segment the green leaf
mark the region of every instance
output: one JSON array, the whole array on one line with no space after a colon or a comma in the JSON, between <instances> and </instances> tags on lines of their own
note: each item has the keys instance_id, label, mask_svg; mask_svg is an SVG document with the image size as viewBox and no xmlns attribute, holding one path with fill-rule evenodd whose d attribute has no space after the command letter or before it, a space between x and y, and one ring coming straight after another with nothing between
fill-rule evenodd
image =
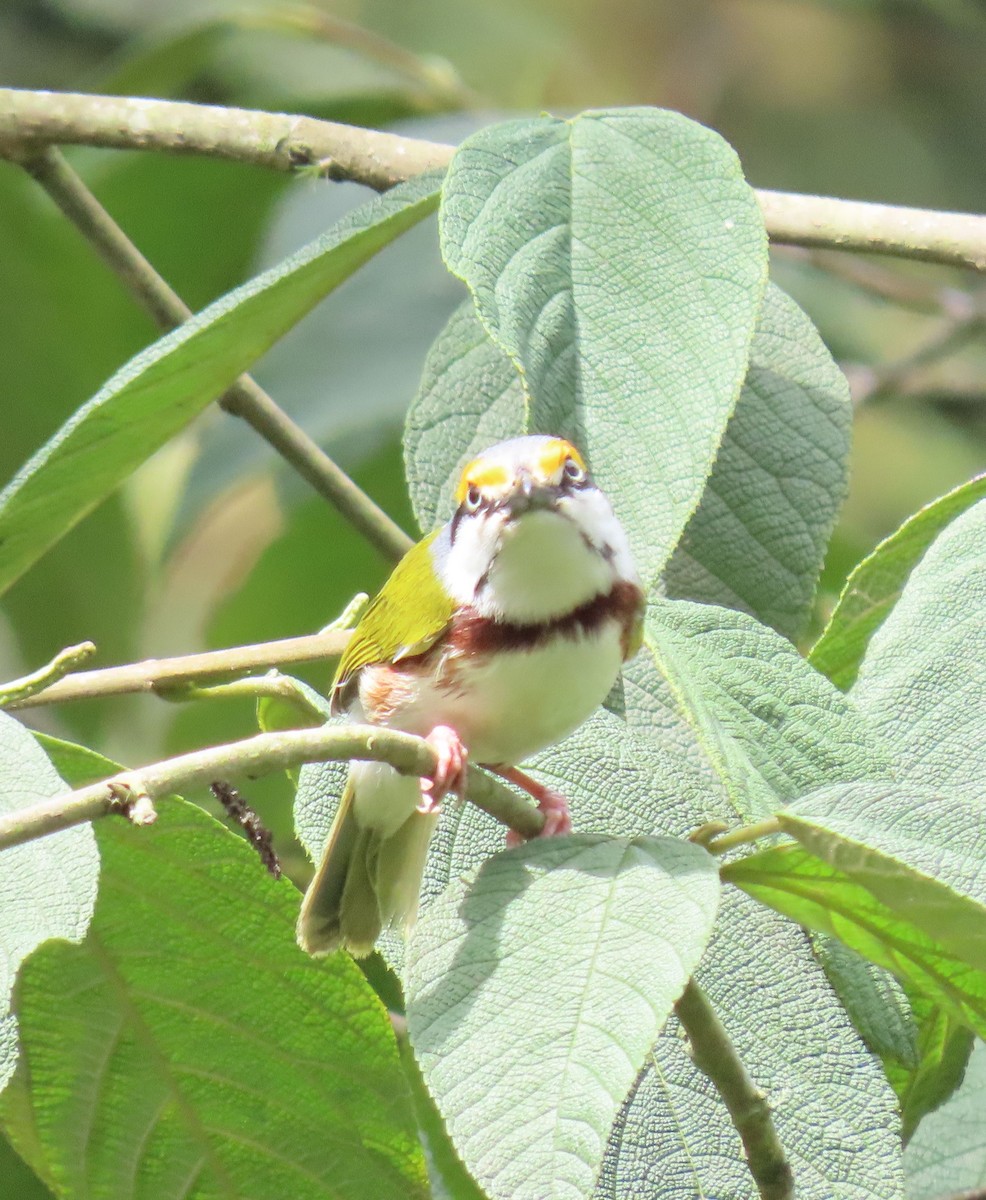
<instances>
[{"instance_id":1,"label":"green leaf","mask_svg":"<svg viewBox=\"0 0 986 1200\"><path fill-rule=\"evenodd\" d=\"M784 800L791 800L830 781L886 777L889 768L882 749L850 702L805 662L789 642L743 613L688 602L655 600L648 606L643 653L625 672L629 721L647 725L668 723L668 713L655 713L655 703L668 706L679 737L687 729L732 804L732 814L746 820L771 815Z\"/></svg>"},{"instance_id":2,"label":"green leaf","mask_svg":"<svg viewBox=\"0 0 986 1200\"><path fill-rule=\"evenodd\" d=\"M428 353L418 390L407 411L404 435L404 454L409 493L420 528L426 532L448 519L455 509L454 492L462 467L476 454L499 441L531 431L529 424L530 413L519 374L507 356L491 341L475 311L473 303L468 301L454 313Z\"/></svg>"},{"instance_id":3,"label":"green leaf","mask_svg":"<svg viewBox=\"0 0 986 1200\"><path fill-rule=\"evenodd\" d=\"M919 1066L918 1032L908 994L896 978L890 973L874 966L836 939L815 933L811 939L812 947L827 976L868 1049L883 1060L885 1067L891 1060L897 1065L898 1071L909 1071Z\"/></svg>"},{"instance_id":4,"label":"green leaf","mask_svg":"<svg viewBox=\"0 0 986 1200\"><path fill-rule=\"evenodd\" d=\"M796 844L784 844L723 866L722 879L740 887L753 897L803 925L834 936L871 961L893 972L904 982L937 1002L961 1022L981 1034L986 1032L986 972L971 967L960 956L935 941L916 924L875 898L865 886Z\"/></svg>"},{"instance_id":5,"label":"green leaf","mask_svg":"<svg viewBox=\"0 0 986 1200\"><path fill-rule=\"evenodd\" d=\"M909 996L918 1030L916 1062L906 1064L885 1059L885 1069L900 1102L903 1139L906 1145L925 1116L940 1107L961 1083L974 1045L974 1036L971 1030L931 1000L912 989Z\"/></svg>"},{"instance_id":6,"label":"green leaf","mask_svg":"<svg viewBox=\"0 0 986 1200\"><path fill-rule=\"evenodd\" d=\"M776 1102L775 1120L798 1179L799 1200L899 1197L900 1149L896 1103L880 1068L856 1036L800 929L733 890L724 894L714 937L697 975L756 1083ZM602 710L566 741L539 754L526 768L568 797L578 833L629 837L657 834L680 838L706 820L736 818L736 813L717 776L645 654L636 660L626 694L634 725ZM737 1135L716 1092L691 1062L673 1021L657 1041L654 1061L644 1068L613 1128L598 1197L650 1194L657 1178L684 1180L695 1195L744 1197L753 1193ZM504 829L485 814L467 805L446 808L432 847L425 878L422 922L442 890L476 868L503 847ZM787 729L798 744L809 744L810 705ZM852 739L855 717L842 696L828 688L846 714L846 731ZM769 671L748 659L749 676L770 687ZM788 642L764 629L763 637L797 658ZM399 958L401 947L395 938L386 947L390 958ZM645 693L653 703L653 721L641 706ZM754 623L737 614L718 614L725 619ZM765 1037L765 1013L769 1013L771 1036Z\"/></svg>"},{"instance_id":7,"label":"green leaf","mask_svg":"<svg viewBox=\"0 0 986 1200\"><path fill-rule=\"evenodd\" d=\"M586 113L569 121L547 118L509 122L485 129L464 142L451 163L443 189L440 223L444 260L471 288L480 318L495 343L517 364L530 400L530 428L575 437L627 527L643 578L654 581L698 502L744 376L766 276L766 246L760 213L733 151L719 136L671 111L637 108Z\"/></svg>"},{"instance_id":8,"label":"green leaf","mask_svg":"<svg viewBox=\"0 0 986 1200\"><path fill-rule=\"evenodd\" d=\"M751 350L749 367L737 406L727 425L710 478L664 575L669 593L747 610L791 637L798 632L808 612L821 562L846 482L850 415L846 383L807 318L778 288L768 286ZM531 405L525 400L521 378L506 354L491 342L470 303L455 314L433 346L405 423L405 455L409 488L420 527L427 531L451 515L459 472L467 461L496 441L537 430ZM573 390L562 425L574 425L578 396ZM603 446L593 458L597 466L610 452ZM609 457L622 459L627 449L621 443Z\"/></svg>"},{"instance_id":9,"label":"green leaf","mask_svg":"<svg viewBox=\"0 0 986 1200\"><path fill-rule=\"evenodd\" d=\"M986 829L981 802L940 796L919 787L860 784L832 787L810 795L777 816L783 828L810 852L869 890L879 901L899 913L971 967L986 973Z\"/></svg>"},{"instance_id":10,"label":"green leaf","mask_svg":"<svg viewBox=\"0 0 986 1200\"><path fill-rule=\"evenodd\" d=\"M124 1195L275 1198L422 1196L425 1189L424 1166L409 1096L386 1013L351 960L342 955L317 963L302 956L293 943L298 894L289 882L269 879L245 844L195 807L174 799L162 805L156 825L138 831L122 822L99 821L97 833L104 870L90 935L81 946L47 945L24 965L17 995L35 1124L61 1197Z\"/></svg>"},{"instance_id":11,"label":"green leaf","mask_svg":"<svg viewBox=\"0 0 986 1200\"><path fill-rule=\"evenodd\" d=\"M17 1200L52 1200L52 1194L44 1185L11 1145L5 1137L0 1136L0 1175L6 1195Z\"/></svg>"},{"instance_id":12,"label":"green leaf","mask_svg":"<svg viewBox=\"0 0 986 1200\"><path fill-rule=\"evenodd\" d=\"M341 283L378 250L433 211L437 202L434 177L422 177L367 204L286 262L221 298L178 329L153 344L120 370L31 460L0 495L0 590L4 589L42 555L46 549L119 485L135 468L199 413L328 292Z\"/></svg>"},{"instance_id":13,"label":"green leaf","mask_svg":"<svg viewBox=\"0 0 986 1200\"><path fill-rule=\"evenodd\" d=\"M980 500L955 519L941 532L911 574L896 605L869 643L851 698L880 732L893 753L898 777L951 792L964 785L978 785L986 766L986 727L982 665L986 655L986 500Z\"/></svg>"},{"instance_id":14,"label":"green leaf","mask_svg":"<svg viewBox=\"0 0 986 1200\"><path fill-rule=\"evenodd\" d=\"M878 1066L862 1046L810 954L803 932L733 889L723 891L718 930L697 975L748 1072L770 1101L775 1126L792 1168L798 1200L896 1200L902 1196L899 1125L893 1096ZM623 1200L629 1196L727 1197L748 1200L756 1195L738 1136L711 1082L695 1068L676 1020L665 1028L614 1127L596 1200Z\"/></svg>"},{"instance_id":15,"label":"green leaf","mask_svg":"<svg viewBox=\"0 0 986 1200\"><path fill-rule=\"evenodd\" d=\"M986 1122L982 1119L986 1108L986 1045L977 1041L961 1088L941 1109L926 1118L909 1144L904 1158L907 1175L907 1194L910 1200L934 1200L986 1187Z\"/></svg>"},{"instance_id":16,"label":"green leaf","mask_svg":"<svg viewBox=\"0 0 986 1200\"><path fill-rule=\"evenodd\" d=\"M809 661L842 689L848 689L855 681L861 661L871 638L893 609L910 574L939 533L968 508L986 496L986 474L971 480L922 508L873 550L851 573L826 628L810 652Z\"/></svg>"},{"instance_id":17,"label":"green leaf","mask_svg":"<svg viewBox=\"0 0 986 1200\"><path fill-rule=\"evenodd\" d=\"M427 1082L466 1165L491 1197L540 1197L551 1194L590 1196L601 1163L610 1126L628 1089L698 961L713 927L719 892L716 864L702 848L671 839L576 837L532 843L494 857L443 893L418 923L408 950L406 986L409 1033Z\"/></svg>"},{"instance_id":18,"label":"green leaf","mask_svg":"<svg viewBox=\"0 0 986 1200\"><path fill-rule=\"evenodd\" d=\"M748 612L793 640L803 629L811 608L816 582L835 521L847 489L852 411L847 382L809 319L780 289L770 284L766 292L750 354L749 367L735 411L730 418L698 509L692 516L663 576L668 595L718 604Z\"/></svg>"},{"instance_id":19,"label":"green leaf","mask_svg":"<svg viewBox=\"0 0 986 1200\"><path fill-rule=\"evenodd\" d=\"M93 912L100 866L99 857L90 826L80 826L0 851L0 1014L0 1091L14 1072L18 1056L17 1022L10 1005L15 978L22 961L38 946L54 937L77 941L84 937ZM0 813L11 813L66 791L66 786L30 732L14 718L0 712Z\"/></svg>"}]
</instances>

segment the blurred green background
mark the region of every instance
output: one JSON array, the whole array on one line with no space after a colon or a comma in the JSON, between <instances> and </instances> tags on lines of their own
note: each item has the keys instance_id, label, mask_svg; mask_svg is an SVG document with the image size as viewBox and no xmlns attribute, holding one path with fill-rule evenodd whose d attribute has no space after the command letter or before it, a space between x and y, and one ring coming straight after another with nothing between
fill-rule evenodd
<instances>
[{"instance_id":1,"label":"blurred green background","mask_svg":"<svg viewBox=\"0 0 986 1200\"><path fill-rule=\"evenodd\" d=\"M343 0L315 5L220 3L205 6L195 0L6 0L0 6L0 85L146 95L294 111L453 141L500 114L640 103L674 107L718 129L737 148L752 184L972 212L986 209L986 8L980 0L691 0ZM216 409L169 446L16 585L0 604L0 678L15 677L73 641L94 639L103 664L314 631L335 615L356 590L374 590L387 565L265 450L252 433ZM818 624L853 563L917 507L986 465L986 355L981 328L966 317L980 303L977 277L942 268L777 252L774 277L806 307L853 381L859 398L852 489L819 593ZM463 293L439 263L434 225L418 229L383 254L270 353L255 373L263 384L410 531L412 524L402 479L400 427L427 349ZM0 162L0 355L4 364L0 481L5 481L114 370L156 336L151 324L26 176ZM210 300L314 236L361 198L361 189L211 161L79 149L68 157L142 250L194 308ZM250 705L124 699L42 711L36 723L131 764L254 731ZM276 828L291 869L306 870L290 847L287 785L259 781L249 795ZM965 334L955 351L892 377L891 369L965 320ZM317 668L306 678L324 688L329 672Z\"/></svg>"}]
</instances>

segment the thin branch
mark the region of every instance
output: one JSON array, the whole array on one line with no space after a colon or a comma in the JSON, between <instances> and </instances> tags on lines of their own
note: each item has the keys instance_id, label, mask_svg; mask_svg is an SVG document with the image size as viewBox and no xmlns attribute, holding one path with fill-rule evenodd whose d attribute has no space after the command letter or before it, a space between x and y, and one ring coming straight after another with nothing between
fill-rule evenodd
<instances>
[{"instance_id":1,"label":"thin branch","mask_svg":"<svg viewBox=\"0 0 986 1200\"><path fill-rule=\"evenodd\" d=\"M33 143L39 150L51 145L82 144L121 149L147 149L224 158L287 172L320 164L329 179L354 180L381 191L428 170L444 167L451 158L452 147L306 117L151 99L0 89L0 142Z\"/></svg>"},{"instance_id":2,"label":"thin branch","mask_svg":"<svg viewBox=\"0 0 986 1200\"><path fill-rule=\"evenodd\" d=\"M0 89L0 144L33 146L37 151L57 144L83 144L122 149L148 149L226 158L287 172L315 165L329 178L353 180L381 190L426 171L448 165L454 149L450 146L299 116L149 99ZM778 243L885 254L986 270L986 216L923 210L889 205L760 190L757 194L771 239Z\"/></svg>"},{"instance_id":3,"label":"thin branch","mask_svg":"<svg viewBox=\"0 0 986 1200\"><path fill-rule=\"evenodd\" d=\"M398 559L413 543L394 521L342 471L311 437L292 420L252 378L244 374L218 402L228 412L243 419L387 558ZM6 150L40 185L163 330L171 330L185 321L193 314L125 234L56 149L30 151L23 147Z\"/></svg>"},{"instance_id":4,"label":"thin branch","mask_svg":"<svg viewBox=\"0 0 986 1200\"><path fill-rule=\"evenodd\" d=\"M704 826L693 835L691 839L703 845L712 855L721 855L739 846L750 844L764 837L774 835L782 832L780 821L774 816L755 823L742 826L720 835L718 825L710 823L711 836L707 839L701 836L707 827Z\"/></svg>"},{"instance_id":5,"label":"thin branch","mask_svg":"<svg viewBox=\"0 0 986 1200\"><path fill-rule=\"evenodd\" d=\"M6 684L0 685L0 708L11 707L48 688L91 657L97 651L94 642L88 641L62 649L48 664L29 674Z\"/></svg>"},{"instance_id":6,"label":"thin branch","mask_svg":"<svg viewBox=\"0 0 986 1200\"><path fill-rule=\"evenodd\" d=\"M323 633L183 656L148 660L126 665L70 674L40 691L4 704L8 709L20 709L50 704L128 694L174 692L192 685L219 681L246 675L261 669L331 659L341 655L351 635L351 630L331 629Z\"/></svg>"},{"instance_id":7,"label":"thin branch","mask_svg":"<svg viewBox=\"0 0 986 1200\"><path fill-rule=\"evenodd\" d=\"M784 245L776 247L776 253L787 260L805 264L841 280L881 300L916 311L959 319L971 314L977 302L969 292L959 288L945 286L904 272L894 266L888 266L857 255L822 249Z\"/></svg>"},{"instance_id":8,"label":"thin branch","mask_svg":"<svg viewBox=\"0 0 986 1200\"><path fill-rule=\"evenodd\" d=\"M254 778L308 762L361 759L388 763L404 775L431 776L437 765L437 755L424 739L394 730L368 725L336 725L310 729L263 733L243 740L190 753L138 769L125 771L104 781L60 795L0 817L0 850L123 810L133 796L145 802L145 811L154 812L150 805L156 799L211 782L214 778L244 775ZM470 769L468 779L468 799L526 838L536 836L543 827L544 816L522 798L480 770Z\"/></svg>"},{"instance_id":9,"label":"thin branch","mask_svg":"<svg viewBox=\"0 0 986 1200\"><path fill-rule=\"evenodd\" d=\"M762 1200L791 1200L795 1196L793 1175L773 1122L769 1103L766 1096L753 1082L739 1058L734 1046L702 989L692 979L676 1005L676 1013L689 1039L693 1062L711 1081L719 1093L741 1138L748 1167Z\"/></svg>"},{"instance_id":10,"label":"thin branch","mask_svg":"<svg viewBox=\"0 0 986 1200\"><path fill-rule=\"evenodd\" d=\"M916 379L925 368L960 351L969 343L983 336L986 331L986 308L980 298L972 311L960 317L954 317L943 322L933 336L911 353L899 359L872 367L853 364L844 367L850 386L853 402L857 407L883 398L892 393L905 393L913 391Z\"/></svg>"}]
</instances>

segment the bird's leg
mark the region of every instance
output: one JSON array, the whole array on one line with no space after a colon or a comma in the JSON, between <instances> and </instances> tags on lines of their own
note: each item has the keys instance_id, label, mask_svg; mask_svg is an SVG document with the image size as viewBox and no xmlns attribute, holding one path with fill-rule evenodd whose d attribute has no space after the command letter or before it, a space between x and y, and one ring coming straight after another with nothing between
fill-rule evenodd
<instances>
[{"instance_id":1,"label":"bird's leg","mask_svg":"<svg viewBox=\"0 0 986 1200\"><path fill-rule=\"evenodd\" d=\"M564 795L540 783L516 767L497 765L489 768L503 778L519 787L535 800L538 808L544 815L544 826L539 836L545 837L569 834L573 829L567 801ZM509 848L521 844L524 840L522 836L510 829L505 837Z\"/></svg>"},{"instance_id":2,"label":"bird's leg","mask_svg":"<svg viewBox=\"0 0 986 1200\"><path fill-rule=\"evenodd\" d=\"M448 792L455 792L461 799L464 794L466 777L467 751L455 730L448 726L438 725L428 734L425 740L435 750L438 760L434 774L431 778L423 777L420 782L422 796L416 810L422 814L437 813L441 808L441 801Z\"/></svg>"}]
</instances>

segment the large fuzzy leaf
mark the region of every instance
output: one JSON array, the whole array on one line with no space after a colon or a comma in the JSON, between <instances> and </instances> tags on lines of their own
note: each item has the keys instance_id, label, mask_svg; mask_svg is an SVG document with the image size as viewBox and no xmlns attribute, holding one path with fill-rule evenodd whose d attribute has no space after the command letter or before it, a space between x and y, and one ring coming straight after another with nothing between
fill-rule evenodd
<instances>
[{"instance_id":1,"label":"large fuzzy leaf","mask_svg":"<svg viewBox=\"0 0 986 1200\"><path fill-rule=\"evenodd\" d=\"M870 719L894 753L899 776L941 790L979 783L986 768L986 553L986 500L979 501L946 526L914 569L895 606L869 643L851 698Z\"/></svg>"},{"instance_id":2,"label":"large fuzzy leaf","mask_svg":"<svg viewBox=\"0 0 986 1200\"><path fill-rule=\"evenodd\" d=\"M780 815L781 827L812 853L861 884L884 904L900 913L971 966L986 973L986 829L982 819L983 803L939 795L918 787L886 787L866 784L824 790L805 798Z\"/></svg>"},{"instance_id":3,"label":"large fuzzy leaf","mask_svg":"<svg viewBox=\"0 0 986 1200\"><path fill-rule=\"evenodd\" d=\"M409 1098L386 1013L352 961L341 955L321 964L305 958L293 943L298 894L288 882L269 879L246 844L195 807L174 799L162 805L156 826L136 831L122 822L102 821L97 829L104 870L92 929L82 946L47 945L25 964L17 993L34 1128L60 1196L240 1198L420 1196L425 1192L424 1166Z\"/></svg>"},{"instance_id":4,"label":"large fuzzy leaf","mask_svg":"<svg viewBox=\"0 0 986 1200\"><path fill-rule=\"evenodd\" d=\"M528 845L496 856L453 885L427 910L409 945L406 978L409 1032L424 1075L466 1164L491 1197L586 1196L592 1192L613 1118L708 941L718 902L718 877L714 860L701 848L672 839L579 836Z\"/></svg>"},{"instance_id":5,"label":"large fuzzy leaf","mask_svg":"<svg viewBox=\"0 0 986 1200\"><path fill-rule=\"evenodd\" d=\"M727 427L699 505L664 573L668 593L746 610L790 636L796 635L808 614L820 565L846 482L850 419L847 385L808 319L781 290L771 286L766 292L741 394ZM420 388L408 411L405 428L405 455L410 493L420 525L426 531L450 516L457 477L464 463L496 441L527 432L553 432L535 423L536 412L524 395L521 377L505 353L492 343L470 304L455 314L433 346L426 363ZM597 448L593 465L610 460L609 474L618 474L626 457L625 445ZM575 423L580 397L572 391L566 425Z\"/></svg>"},{"instance_id":6,"label":"large fuzzy leaf","mask_svg":"<svg viewBox=\"0 0 986 1200\"><path fill-rule=\"evenodd\" d=\"M129 362L59 430L0 494L0 591L9 585L53 543L118 486L141 463L197 415L321 299L377 251L433 211L437 203L434 178L422 177L365 205L290 259L223 297Z\"/></svg>"},{"instance_id":7,"label":"large fuzzy leaf","mask_svg":"<svg viewBox=\"0 0 986 1200\"><path fill-rule=\"evenodd\" d=\"M809 661L841 688L846 689L853 684L869 641L894 607L911 572L939 533L960 514L986 496L986 479L985 475L971 480L919 510L858 565L849 577L826 628L809 655Z\"/></svg>"},{"instance_id":8,"label":"large fuzzy leaf","mask_svg":"<svg viewBox=\"0 0 986 1200\"><path fill-rule=\"evenodd\" d=\"M79 826L44 838L0 851L0 1091L9 1080L16 1066L18 1051L17 1022L9 1007L19 964L38 946L52 937L78 941L84 936L93 911L99 874L99 856L90 826ZM0 813L20 810L68 789L30 732L14 718L0 712Z\"/></svg>"},{"instance_id":9,"label":"large fuzzy leaf","mask_svg":"<svg viewBox=\"0 0 986 1200\"><path fill-rule=\"evenodd\" d=\"M907 1193L909 1200L938 1200L942 1197L976 1192L986 1187L986 1046L978 1042L972 1055L961 1087L947 1104L926 1119L908 1146L904 1161L907 1177Z\"/></svg>"},{"instance_id":10,"label":"large fuzzy leaf","mask_svg":"<svg viewBox=\"0 0 986 1200\"><path fill-rule=\"evenodd\" d=\"M581 444L626 525L644 578L654 581L697 503L742 383L766 277L765 242L761 216L733 152L717 135L677 114L654 108L590 112L568 121L545 117L496 125L467 138L452 161L443 189L440 226L445 262L472 290L481 320L495 343L518 365L531 406L531 427L571 436Z\"/></svg>"},{"instance_id":11,"label":"large fuzzy leaf","mask_svg":"<svg viewBox=\"0 0 986 1200\"><path fill-rule=\"evenodd\" d=\"M880 775L884 763L850 704L800 659L788 642L744 616L696 605L663 602L690 626L677 632L678 669L673 692L646 651L631 665L626 686L627 721L602 711L566 742L537 756L530 769L569 796L577 831L613 835L665 834L679 837L711 818L732 821L752 806L734 787L737 777L754 783L756 815L770 807L773 786L790 798L801 784L833 772ZM900 1150L894 1097L878 1065L861 1044L801 932L763 908L737 897L720 911L717 934L698 976L757 1084L769 1093L783 1144L794 1163L800 1198L887 1198L900 1196ZM657 1043L656 1063L645 1067L614 1129L598 1195L647 1194L675 1179L685 1194L749 1196L753 1191L733 1127L712 1088L684 1054L679 1035L671 1030ZM430 858L425 887L424 909L449 884L502 848L503 831L492 820L468 807L446 811ZM790 698L785 710L763 705L763 697L778 694ZM803 671L802 704L793 703Z\"/></svg>"},{"instance_id":12,"label":"large fuzzy leaf","mask_svg":"<svg viewBox=\"0 0 986 1200\"><path fill-rule=\"evenodd\" d=\"M667 594L748 611L790 638L798 636L807 620L828 541L847 488L851 425L851 406L847 382L806 314L773 284L767 288L750 354L750 363L736 409L730 419L699 506L689 522L664 574Z\"/></svg>"},{"instance_id":13,"label":"large fuzzy leaf","mask_svg":"<svg viewBox=\"0 0 986 1200\"><path fill-rule=\"evenodd\" d=\"M735 884L751 895L802 925L840 938L846 945L936 1001L962 1023L982 1034L986 1033L986 972L970 967L960 955L938 943L904 915L879 901L869 890L843 872L790 842L743 858L723 867L723 879Z\"/></svg>"}]
</instances>

